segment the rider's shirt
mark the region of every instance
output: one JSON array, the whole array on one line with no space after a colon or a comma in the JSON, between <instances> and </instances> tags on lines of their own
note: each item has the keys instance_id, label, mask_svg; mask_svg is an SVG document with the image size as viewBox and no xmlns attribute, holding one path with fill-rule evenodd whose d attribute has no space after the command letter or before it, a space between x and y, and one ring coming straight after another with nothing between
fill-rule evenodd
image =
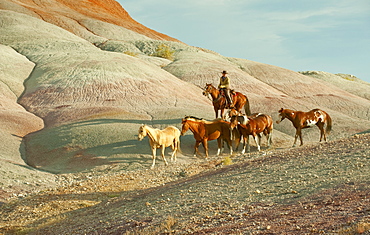
<instances>
[{"instance_id":1,"label":"rider's shirt","mask_svg":"<svg viewBox=\"0 0 370 235\"><path fill-rule=\"evenodd\" d=\"M220 88L224 88L229 89L230 87L230 81L228 77L224 76L220 77L219 89Z\"/></svg>"}]
</instances>

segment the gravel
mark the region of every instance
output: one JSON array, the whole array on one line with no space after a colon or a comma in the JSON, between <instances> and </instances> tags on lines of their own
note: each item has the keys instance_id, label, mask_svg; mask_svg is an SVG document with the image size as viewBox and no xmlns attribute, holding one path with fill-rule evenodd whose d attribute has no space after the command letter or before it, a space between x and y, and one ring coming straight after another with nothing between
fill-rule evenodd
<instances>
[{"instance_id":1,"label":"gravel","mask_svg":"<svg viewBox=\"0 0 370 235\"><path fill-rule=\"evenodd\" d=\"M369 182L370 134L361 134L347 138L320 144L311 144L297 148L264 150L260 152L253 152L244 156L238 155L231 156L232 165L223 165L229 156L215 157L208 159L196 159L191 162L172 163L169 167L160 165L153 170L143 169L122 173L106 171L107 175L87 173L60 175L61 187L49 190L17 200L12 200L2 206L1 211L2 222L0 232L9 233L24 231L36 234L106 234L243 234L248 233L257 234L338 233L370 231L369 201L370 189Z\"/></svg>"}]
</instances>

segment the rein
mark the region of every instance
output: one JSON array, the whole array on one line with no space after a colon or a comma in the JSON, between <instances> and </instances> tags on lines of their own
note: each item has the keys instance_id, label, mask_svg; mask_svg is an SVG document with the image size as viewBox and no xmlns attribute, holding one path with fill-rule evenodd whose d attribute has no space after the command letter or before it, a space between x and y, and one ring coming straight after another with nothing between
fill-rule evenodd
<instances>
[{"instance_id":1,"label":"rein","mask_svg":"<svg viewBox=\"0 0 370 235\"><path fill-rule=\"evenodd\" d=\"M215 102L210 96L210 93L208 91L206 96L210 101Z\"/></svg>"},{"instance_id":2,"label":"rein","mask_svg":"<svg viewBox=\"0 0 370 235\"><path fill-rule=\"evenodd\" d=\"M213 102L213 103L217 103L220 99L222 96L220 94L216 97L218 98L213 98L212 92L213 93L214 93L216 92L204 91L207 92L207 98ZM213 87L211 87L213 91L217 91L217 89L212 86ZM211 95L212 98L208 97ZM213 95L216 96L216 94Z\"/></svg>"}]
</instances>

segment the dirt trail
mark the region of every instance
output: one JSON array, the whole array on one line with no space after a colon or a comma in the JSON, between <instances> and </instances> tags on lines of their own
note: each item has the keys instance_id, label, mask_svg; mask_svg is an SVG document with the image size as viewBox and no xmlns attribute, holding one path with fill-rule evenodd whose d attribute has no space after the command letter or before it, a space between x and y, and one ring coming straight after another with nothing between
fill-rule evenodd
<instances>
[{"instance_id":1,"label":"dirt trail","mask_svg":"<svg viewBox=\"0 0 370 235\"><path fill-rule=\"evenodd\" d=\"M97 230L99 234L125 234L134 231L140 234L217 234L234 234L250 232L260 234L335 233L353 231L358 233L370 230L370 188L369 184L370 168L370 134L364 134L326 143L309 145L291 149L283 149L232 157L233 165L224 165L228 157L212 158L207 161L199 159L190 164L171 164L170 167L159 166L154 170L141 170L125 173L96 176L92 174L77 174L64 176L64 186L4 204L1 208L2 221L0 231L4 233L25 232L33 232L37 234L90 234Z\"/></svg>"}]
</instances>

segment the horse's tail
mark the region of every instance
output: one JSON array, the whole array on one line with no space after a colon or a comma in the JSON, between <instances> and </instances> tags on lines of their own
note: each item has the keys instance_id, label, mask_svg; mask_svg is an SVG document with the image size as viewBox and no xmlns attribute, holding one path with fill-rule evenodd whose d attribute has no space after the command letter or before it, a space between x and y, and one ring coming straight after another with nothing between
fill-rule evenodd
<instances>
[{"instance_id":1,"label":"horse's tail","mask_svg":"<svg viewBox=\"0 0 370 235\"><path fill-rule=\"evenodd\" d=\"M177 137L179 138L175 138L174 141L174 145L176 145L177 149L177 150L178 153L182 153L180 146L180 136Z\"/></svg>"},{"instance_id":2,"label":"horse's tail","mask_svg":"<svg viewBox=\"0 0 370 235\"><path fill-rule=\"evenodd\" d=\"M330 134L330 132L332 128L332 120L330 116L328 115L330 114L325 114L327 115L326 128L326 133L329 134Z\"/></svg>"},{"instance_id":3,"label":"horse's tail","mask_svg":"<svg viewBox=\"0 0 370 235\"><path fill-rule=\"evenodd\" d=\"M248 99L247 96L245 96L246 100L246 102L244 106L245 112L247 116L250 116L251 115L250 104Z\"/></svg>"}]
</instances>

